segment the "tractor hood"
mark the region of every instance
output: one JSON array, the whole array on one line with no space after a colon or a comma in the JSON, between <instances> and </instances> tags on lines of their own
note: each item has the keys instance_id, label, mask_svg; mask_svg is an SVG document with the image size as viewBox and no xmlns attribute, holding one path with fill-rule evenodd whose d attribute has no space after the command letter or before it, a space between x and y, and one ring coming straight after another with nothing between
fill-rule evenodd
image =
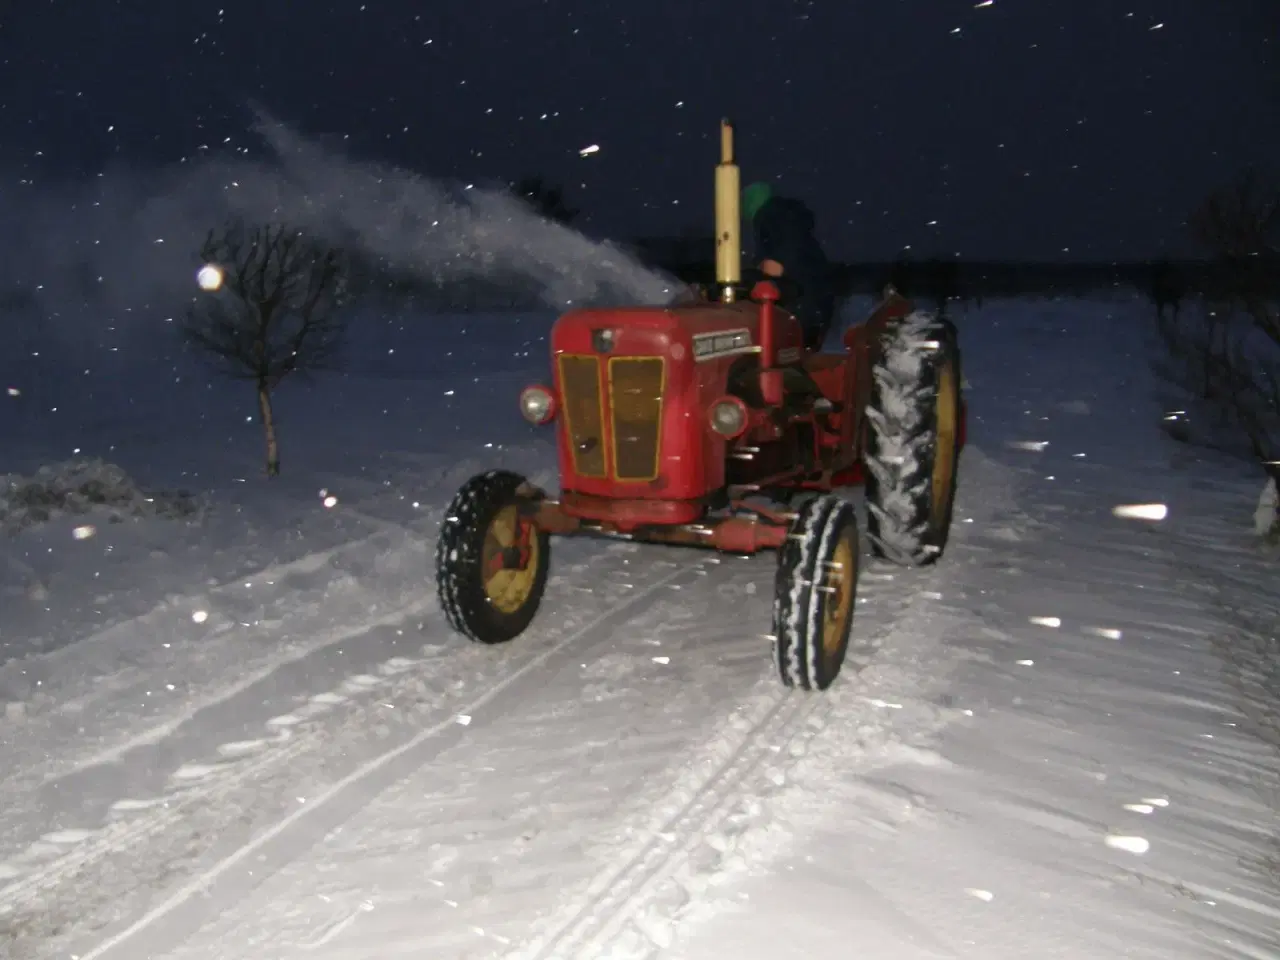
<instances>
[{"instance_id":1,"label":"tractor hood","mask_svg":"<svg viewBox=\"0 0 1280 960\"><path fill-rule=\"evenodd\" d=\"M677 361L688 359L703 361L718 357L752 352L759 343L759 305L748 302L730 305L703 303L672 307L589 309L566 313L556 322L552 335L552 353L662 356Z\"/></svg>"}]
</instances>

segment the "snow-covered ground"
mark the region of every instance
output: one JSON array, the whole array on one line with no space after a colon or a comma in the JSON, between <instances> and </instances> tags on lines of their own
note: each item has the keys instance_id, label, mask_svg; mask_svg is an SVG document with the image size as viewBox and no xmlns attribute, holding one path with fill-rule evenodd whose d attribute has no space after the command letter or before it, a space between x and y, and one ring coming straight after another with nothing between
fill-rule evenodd
<instances>
[{"instance_id":1,"label":"snow-covered ground","mask_svg":"<svg viewBox=\"0 0 1280 960\"><path fill-rule=\"evenodd\" d=\"M785 693L771 673L767 641L773 561L586 540L559 542L546 605L529 634L500 649L478 648L448 634L436 609L429 560L444 503L472 472L501 464L554 486L551 434L526 428L515 410L519 385L545 373L548 315L443 317L370 310L359 323L351 372L281 395L282 477L266 482L248 388L210 380L164 350L119 352L70 383L37 364L15 368L0 429L11 473L83 454L117 464L163 503L185 490L194 509L59 514L0 538L0 956L18 958L440 958L713 960L980 957L1146 958L1274 957L1280 949L1280 658L1275 567L1249 533L1259 479L1166 438L1148 369L1144 304L1116 302L999 302L959 317L972 414L953 539L944 562L925 572L866 565L849 665L827 696ZM1116 505L1165 503L1161 523L1114 516Z\"/></svg>"}]
</instances>

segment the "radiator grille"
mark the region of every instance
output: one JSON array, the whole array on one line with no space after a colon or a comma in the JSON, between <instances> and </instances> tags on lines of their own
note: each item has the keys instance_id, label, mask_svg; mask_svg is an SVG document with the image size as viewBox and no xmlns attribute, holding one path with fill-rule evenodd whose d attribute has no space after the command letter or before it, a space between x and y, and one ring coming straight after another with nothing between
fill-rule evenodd
<instances>
[{"instance_id":1,"label":"radiator grille","mask_svg":"<svg viewBox=\"0 0 1280 960\"><path fill-rule=\"evenodd\" d=\"M606 473L605 450L603 431L603 405L600 386L600 364L597 357L563 354L558 359L566 429L571 447L574 469L579 475L589 477L604 477Z\"/></svg>"},{"instance_id":2,"label":"radiator grille","mask_svg":"<svg viewBox=\"0 0 1280 960\"><path fill-rule=\"evenodd\" d=\"M657 477L659 470L659 453L665 372L664 359L655 357L612 357L608 362L612 436L612 466L615 479L627 481L650 481Z\"/></svg>"}]
</instances>

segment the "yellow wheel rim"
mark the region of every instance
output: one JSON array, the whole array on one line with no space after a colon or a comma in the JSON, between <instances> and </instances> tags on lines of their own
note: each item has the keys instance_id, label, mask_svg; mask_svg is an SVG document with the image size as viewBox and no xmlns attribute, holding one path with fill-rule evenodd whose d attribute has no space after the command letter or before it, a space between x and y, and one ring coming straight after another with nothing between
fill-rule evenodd
<instances>
[{"instance_id":1,"label":"yellow wheel rim","mask_svg":"<svg viewBox=\"0 0 1280 960\"><path fill-rule=\"evenodd\" d=\"M824 586L825 590L822 624L822 644L824 656L829 666L837 666L847 640L856 589L858 556L852 537L847 532L839 540L828 568Z\"/></svg>"},{"instance_id":2,"label":"yellow wheel rim","mask_svg":"<svg viewBox=\"0 0 1280 960\"><path fill-rule=\"evenodd\" d=\"M519 611L529 599L533 591L540 563L540 544L536 532L530 531L528 541L528 559L522 568L510 568L501 563L503 552L519 545L520 519L515 505L504 508L495 516L486 533L482 555L482 568L486 576L484 586L487 597L496 609L505 614L513 614Z\"/></svg>"},{"instance_id":3,"label":"yellow wheel rim","mask_svg":"<svg viewBox=\"0 0 1280 960\"><path fill-rule=\"evenodd\" d=\"M941 525L945 520L954 479L956 442L958 433L958 385L954 360L949 358L939 370L936 404L936 444L932 474L931 495L931 518L935 526Z\"/></svg>"}]
</instances>

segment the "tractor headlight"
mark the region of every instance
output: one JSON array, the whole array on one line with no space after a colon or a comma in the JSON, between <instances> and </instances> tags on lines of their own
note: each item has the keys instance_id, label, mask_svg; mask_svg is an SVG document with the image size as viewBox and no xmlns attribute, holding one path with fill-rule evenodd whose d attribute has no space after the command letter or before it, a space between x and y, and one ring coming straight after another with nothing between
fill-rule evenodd
<instances>
[{"instance_id":1,"label":"tractor headlight","mask_svg":"<svg viewBox=\"0 0 1280 960\"><path fill-rule=\"evenodd\" d=\"M748 425L748 411L744 402L736 397L725 397L712 404L709 411L710 425L716 433L727 439L735 439L744 433Z\"/></svg>"},{"instance_id":2,"label":"tractor headlight","mask_svg":"<svg viewBox=\"0 0 1280 960\"><path fill-rule=\"evenodd\" d=\"M555 403L554 396L547 388L537 385L527 387L521 394L519 401L521 414L531 423L536 425L545 424L555 416Z\"/></svg>"}]
</instances>

